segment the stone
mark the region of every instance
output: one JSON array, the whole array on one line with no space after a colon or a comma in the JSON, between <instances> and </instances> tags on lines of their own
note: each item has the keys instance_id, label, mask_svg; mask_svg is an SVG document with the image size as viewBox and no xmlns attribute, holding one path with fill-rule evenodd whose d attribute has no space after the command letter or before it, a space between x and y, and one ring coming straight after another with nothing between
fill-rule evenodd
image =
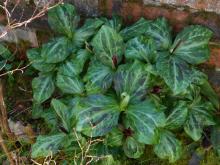
<instances>
[{"instance_id":1,"label":"stone","mask_svg":"<svg viewBox=\"0 0 220 165\"><path fill-rule=\"evenodd\" d=\"M205 11L219 13L220 15L220 1L218 0L143 0L143 3L146 5L152 4L155 5L159 5L163 4L171 6L171 5L175 6L179 6L181 7L186 6L184 7L189 7L198 11L199 10L203 10Z\"/></svg>"},{"instance_id":2,"label":"stone","mask_svg":"<svg viewBox=\"0 0 220 165\"><path fill-rule=\"evenodd\" d=\"M74 4L78 11L80 13L85 16L94 17L99 15L99 9L98 11L99 4L98 0L69 0L69 2Z\"/></svg>"},{"instance_id":3,"label":"stone","mask_svg":"<svg viewBox=\"0 0 220 165\"><path fill-rule=\"evenodd\" d=\"M18 43L20 40L29 42L29 44L30 42L32 47L38 47L38 42L37 37L35 31L27 28L25 29L18 28L7 32L7 33L4 37L0 38L0 42L3 41L11 42L14 43ZM2 26L0 26L0 34L4 33L6 31L6 27Z\"/></svg>"}]
</instances>

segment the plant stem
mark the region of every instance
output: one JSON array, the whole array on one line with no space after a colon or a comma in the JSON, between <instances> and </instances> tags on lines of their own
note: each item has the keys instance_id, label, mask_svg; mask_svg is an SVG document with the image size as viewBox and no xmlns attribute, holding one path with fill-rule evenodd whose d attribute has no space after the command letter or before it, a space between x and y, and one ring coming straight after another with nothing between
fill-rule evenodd
<instances>
[{"instance_id":1,"label":"plant stem","mask_svg":"<svg viewBox=\"0 0 220 165\"><path fill-rule=\"evenodd\" d=\"M125 92L121 94L121 99L122 99L120 103L120 107L121 111L125 111L126 107L127 107L130 100L130 96Z\"/></svg>"},{"instance_id":2,"label":"plant stem","mask_svg":"<svg viewBox=\"0 0 220 165\"><path fill-rule=\"evenodd\" d=\"M12 157L11 153L9 152L7 147L4 142L3 137L1 131L0 133L0 144L3 150L7 157L9 162L10 162L10 165L15 165L15 164Z\"/></svg>"},{"instance_id":3,"label":"plant stem","mask_svg":"<svg viewBox=\"0 0 220 165\"><path fill-rule=\"evenodd\" d=\"M1 80L0 83L0 116L2 131L4 131L8 137L9 139L14 140L16 139L16 136L11 131L8 123L8 119L6 107L4 102L3 93L3 86Z\"/></svg>"}]
</instances>

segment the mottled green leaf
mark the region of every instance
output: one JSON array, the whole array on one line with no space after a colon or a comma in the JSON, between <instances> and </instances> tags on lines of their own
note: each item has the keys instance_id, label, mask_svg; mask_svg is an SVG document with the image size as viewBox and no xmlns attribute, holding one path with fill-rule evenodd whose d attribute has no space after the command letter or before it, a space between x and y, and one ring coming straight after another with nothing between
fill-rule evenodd
<instances>
[{"instance_id":1,"label":"mottled green leaf","mask_svg":"<svg viewBox=\"0 0 220 165\"><path fill-rule=\"evenodd\" d=\"M66 38L62 37L63 38L56 38L49 42L43 45L41 51L41 56L45 62L46 63L56 63L64 61L70 53L69 42Z\"/></svg>"},{"instance_id":2,"label":"mottled green leaf","mask_svg":"<svg viewBox=\"0 0 220 165\"><path fill-rule=\"evenodd\" d=\"M32 84L33 94L33 98L35 102L39 104L45 101L49 98L50 98L53 93L55 88L53 80L53 77L50 75L42 75L38 77L33 79Z\"/></svg>"},{"instance_id":3,"label":"mottled green leaf","mask_svg":"<svg viewBox=\"0 0 220 165\"><path fill-rule=\"evenodd\" d=\"M180 58L184 60L189 63L194 64L199 64L204 62L207 60L208 60L210 52L209 49L208 45L209 41L212 36L213 32L207 28L199 25L195 25L187 27L183 30L183 31L178 34L171 48L170 47L170 52L171 52Z\"/></svg>"},{"instance_id":4,"label":"mottled green leaf","mask_svg":"<svg viewBox=\"0 0 220 165\"><path fill-rule=\"evenodd\" d=\"M122 146L123 142L123 140L124 134L123 136L122 130L121 132L118 128L114 128L111 132L106 135L105 141L106 145L107 145L111 147L117 147Z\"/></svg>"},{"instance_id":5,"label":"mottled green leaf","mask_svg":"<svg viewBox=\"0 0 220 165\"><path fill-rule=\"evenodd\" d=\"M149 25L147 26L145 34L148 36L152 37L155 40L156 44L158 50L168 50L172 43L171 30L170 26L168 24L167 20L164 18L159 18L149 23Z\"/></svg>"},{"instance_id":6,"label":"mottled green leaf","mask_svg":"<svg viewBox=\"0 0 220 165\"><path fill-rule=\"evenodd\" d=\"M203 124L201 123L201 119L197 116L192 113L190 113L187 120L186 121L185 126L184 124L184 129L187 134L195 141L197 141L201 138L203 129Z\"/></svg>"},{"instance_id":7,"label":"mottled green leaf","mask_svg":"<svg viewBox=\"0 0 220 165\"><path fill-rule=\"evenodd\" d=\"M118 124L119 114L120 114L119 107L116 100L113 98L109 96L99 95L91 95L86 98L82 100L80 106L75 107L78 109L77 114L77 120L76 129L86 135L92 137L102 136L106 134L112 130Z\"/></svg>"},{"instance_id":8,"label":"mottled green leaf","mask_svg":"<svg viewBox=\"0 0 220 165\"><path fill-rule=\"evenodd\" d=\"M179 101L168 116L166 120L166 125L165 127L169 129L174 129L178 128L182 126L186 120L188 113L188 108L187 103L183 101Z\"/></svg>"},{"instance_id":9,"label":"mottled green leaf","mask_svg":"<svg viewBox=\"0 0 220 165\"><path fill-rule=\"evenodd\" d=\"M219 157L220 155L220 127L218 126L214 126L216 127L212 128L211 135L211 142L213 147L215 151L218 155Z\"/></svg>"},{"instance_id":10,"label":"mottled green leaf","mask_svg":"<svg viewBox=\"0 0 220 165\"><path fill-rule=\"evenodd\" d=\"M127 137L123 145L123 149L126 156L130 158L134 158L136 159L138 158L143 154L145 146L137 141L132 137L128 137L128 139Z\"/></svg>"},{"instance_id":11,"label":"mottled green leaf","mask_svg":"<svg viewBox=\"0 0 220 165\"><path fill-rule=\"evenodd\" d=\"M151 39L143 36L138 36L140 37L136 37L128 41L127 43L125 55L126 59L133 59L131 60L137 59L146 62L150 63L155 59L156 55L156 45L154 41L154 40Z\"/></svg>"},{"instance_id":12,"label":"mottled green leaf","mask_svg":"<svg viewBox=\"0 0 220 165\"><path fill-rule=\"evenodd\" d=\"M72 94L82 94L84 90L84 86L82 82L78 76L71 76L73 77L62 75L58 73L56 79L56 85L63 93Z\"/></svg>"},{"instance_id":13,"label":"mottled green leaf","mask_svg":"<svg viewBox=\"0 0 220 165\"><path fill-rule=\"evenodd\" d=\"M0 63L0 71L4 69L7 63L7 60L1 60Z\"/></svg>"},{"instance_id":14,"label":"mottled green leaf","mask_svg":"<svg viewBox=\"0 0 220 165\"><path fill-rule=\"evenodd\" d=\"M32 64L31 65L36 69L42 72L48 72L52 71L55 67L55 64L53 64L45 63L45 61L41 56L41 49L37 48L34 48L27 51L27 56L29 60Z\"/></svg>"},{"instance_id":15,"label":"mottled green leaf","mask_svg":"<svg viewBox=\"0 0 220 165\"><path fill-rule=\"evenodd\" d=\"M51 104L51 105L60 119L61 119L63 127L68 131L71 131L71 117L69 109L66 105L59 100L55 99L52 99Z\"/></svg>"},{"instance_id":16,"label":"mottled green leaf","mask_svg":"<svg viewBox=\"0 0 220 165\"><path fill-rule=\"evenodd\" d=\"M54 8L50 10L49 9L48 16L48 21L51 28L56 32L66 35L66 36L71 38L73 35L75 29L78 23L79 18L78 17L76 14L76 11L74 6L70 4L68 4L64 3L66 4L61 4Z\"/></svg>"},{"instance_id":17,"label":"mottled green leaf","mask_svg":"<svg viewBox=\"0 0 220 165\"><path fill-rule=\"evenodd\" d=\"M57 153L61 146L61 144L64 139L66 135L64 134L54 134L56 135L46 136L38 135L36 143L32 146L32 150L31 157L34 158L45 157L49 156L53 154L53 155Z\"/></svg>"},{"instance_id":18,"label":"mottled green leaf","mask_svg":"<svg viewBox=\"0 0 220 165\"><path fill-rule=\"evenodd\" d=\"M132 25L123 29L124 30L120 31L120 33L124 40L126 41L133 38L138 36L144 34L150 21L145 20L147 19L141 18L139 20Z\"/></svg>"},{"instance_id":19,"label":"mottled green leaf","mask_svg":"<svg viewBox=\"0 0 220 165\"><path fill-rule=\"evenodd\" d=\"M85 62L88 60L91 55L91 53L84 49L79 50L76 54L75 56L75 54L70 57L72 58L68 58L64 63L62 63L58 69L59 74L61 74L67 76L72 76L79 75L83 70Z\"/></svg>"},{"instance_id":20,"label":"mottled green leaf","mask_svg":"<svg viewBox=\"0 0 220 165\"><path fill-rule=\"evenodd\" d=\"M100 165L121 165L120 161L118 160L114 160L113 156L112 155L108 155L102 160L100 160L95 164Z\"/></svg>"},{"instance_id":21,"label":"mottled green leaf","mask_svg":"<svg viewBox=\"0 0 220 165\"><path fill-rule=\"evenodd\" d=\"M32 118L35 119L40 118L42 113L43 113L43 106L42 105L33 103L32 110L31 109L32 113Z\"/></svg>"},{"instance_id":22,"label":"mottled green leaf","mask_svg":"<svg viewBox=\"0 0 220 165\"><path fill-rule=\"evenodd\" d=\"M170 132L165 130L160 132L160 138L159 143L154 146L154 151L159 158L164 159L168 159L170 163L172 163L176 161L181 158L182 153L182 149L181 142L175 138L175 136Z\"/></svg>"},{"instance_id":23,"label":"mottled green leaf","mask_svg":"<svg viewBox=\"0 0 220 165\"><path fill-rule=\"evenodd\" d=\"M102 18L102 20L106 23L104 24L114 29L118 32L121 30L122 24L122 18L119 16L116 15L112 16L112 20L111 18L110 20L106 18Z\"/></svg>"},{"instance_id":24,"label":"mottled green leaf","mask_svg":"<svg viewBox=\"0 0 220 165\"><path fill-rule=\"evenodd\" d=\"M201 90L201 92L204 96L208 98L211 103L212 101L212 104L216 107L214 108L219 109L219 104L220 104L219 100L219 96L217 94L206 79L202 79L204 80L200 80L201 84L200 86Z\"/></svg>"},{"instance_id":25,"label":"mottled green leaf","mask_svg":"<svg viewBox=\"0 0 220 165\"><path fill-rule=\"evenodd\" d=\"M116 66L119 64L122 58L122 56L124 53L124 45L122 37L112 28L108 26L104 25L103 25L93 39L91 44L92 44L96 57L98 57L101 62L114 68Z\"/></svg>"},{"instance_id":26,"label":"mottled green leaf","mask_svg":"<svg viewBox=\"0 0 220 165\"><path fill-rule=\"evenodd\" d=\"M156 67L159 74L165 81L166 83L170 88L173 92L175 94L177 94L184 91L189 85L193 80L194 75L192 74L194 73L188 64L182 60L180 58L169 55L170 54L165 52L160 54L157 60Z\"/></svg>"},{"instance_id":27,"label":"mottled green leaf","mask_svg":"<svg viewBox=\"0 0 220 165\"><path fill-rule=\"evenodd\" d=\"M93 59L90 64L86 76L85 74L84 81L86 81L87 82L86 87L87 92L92 93L96 93L100 92L105 91L111 87L113 79L114 71L111 67L107 66L106 66L100 62L95 59Z\"/></svg>"},{"instance_id":28,"label":"mottled green leaf","mask_svg":"<svg viewBox=\"0 0 220 165\"><path fill-rule=\"evenodd\" d=\"M45 109L41 112L40 117L43 118L46 124L51 130L51 132L57 133L58 129L58 121L57 116L53 109L51 108L47 109Z\"/></svg>"},{"instance_id":29,"label":"mottled green leaf","mask_svg":"<svg viewBox=\"0 0 220 165\"><path fill-rule=\"evenodd\" d=\"M189 112L187 119L184 125L184 129L187 134L195 141L197 141L201 138L204 126L216 125L215 124L212 114L212 108L209 103L200 101L196 101L196 103L194 99L194 101L189 108L188 112Z\"/></svg>"},{"instance_id":30,"label":"mottled green leaf","mask_svg":"<svg viewBox=\"0 0 220 165\"><path fill-rule=\"evenodd\" d=\"M1 44L0 45L0 57L6 60L10 61L14 60L14 57L11 53L6 47Z\"/></svg>"},{"instance_id":31,"label":"mottled green leaf","mask_svg":"<svg viewBox=\"0 0 220 165\"><path fill-rule=\"evenodd\" d=\"M87 19L83 26L81 28L77 29L74 35L74 41L73 41L75 46L79 47L78 48L82 47L85 43L87 41L95 34L96 34L96 33L104 22L99 19L95 18L97 19Z\"/></svg>"},{"instance_id":32,"label":"mottled green leaf","mask_svg":"<svg viewBox=\"0 0 220 165\"><path fill-rule=\"evenodd\" d=\"M137 141L139 141L141 143L148 144L152 144L156 142L157 142L157 130L156 132L157 127L161 127L165 125L165 117L164 113L157 110L154 104L148 101L144 101L137 104L131 105L129 105L127 110L125 112L125 120L124 118L126 128L130 128L134 131Z\"/></svg>"},{"instance_id":33,"label":"mottled green leaf","mask_svg":"<svg viewBox=\"0 0 220 165\"><path fill-rule=\"evenodd\" d=\"M128 103L133 103L142 100L145 96L147 92L147 85L146 87L147 82L147 78L145 70L144 64L138 61L136 61L132 64L121 65L114 77L114 88L119 98L124 99L122 98L124 94L127 95L128 99Z\"/></svg>"}]
</instances>

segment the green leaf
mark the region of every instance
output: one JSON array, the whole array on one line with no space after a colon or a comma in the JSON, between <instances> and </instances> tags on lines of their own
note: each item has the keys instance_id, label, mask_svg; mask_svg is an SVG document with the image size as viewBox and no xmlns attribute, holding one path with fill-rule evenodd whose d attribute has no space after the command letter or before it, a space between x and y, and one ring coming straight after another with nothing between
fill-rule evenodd
<instances>
[{"instance_id":1,"label":"green leaf","mask_svg":"<svg viewBox=\"0 0 220 165\"><path fill-rule=\"evenodd\" d=\"M146 29L147 28L150 21L145 20L147 19L141 18L137 21L137 22L130 26L125 28L121 31L120 32L121 35L125 41L126 41L133 38L141 35L145 33Z\"/></svg>"},{"instance_id":2,"label":"green leaf","mask_svg":"<svg viewBox=\"0 0 220 165\"><path fill-rule=\"evenodd\" d=\"M74 41L73 41L75 46L79 48L81 48L85 43L87 41L95 34L96 34L99 29L103 23L104 22L99 19L95 18L96 19L87 19L83 26L81 28L77 29L74 35Z\"/></svg>"},{"instance_id":3,"label":"green leaf","mask_svg":"<svg viewBox=\"0 0 220 165\"><path fill-rule=\"evenodd\" d=\"M113 16L111 20L110 18L110 20L106 18L102 18L102 20L106 23L104 24L114 29L118 32L121 30L122 24L122 18L120 16L114 15Z\"/></svg>"},{"instance_id":4,"label":"green leaf","mask_svg":"<svg viewBox=\"0 0 220 165\"><path fill-rule=\"evenodd\" d=\"M188 135L189 136L195 141L197 141L201 138L203 130L203 126L201 122L201 119L196 116L192 113L190 113L187 120L186 121L185 126L184 124L184 129L185 131Z\"/></svg>"},{"instance_id":5,"label":"green leaf","mask_svg":"<svg viewBox=\"0 0 220 165\"><path fill-rule=\"evenodd\" d=\"M61 144L65 137L65 134L54 134L56 135L47 136L43 136L41 135L37 137L37 139L36 143L32 146L32 150L31 157L33 158L46 157L51 155L52 153L53 155L57 153L61 146Z\"/></svg>"},{"instance_id":6,"label":"green leaf","mask_svg":"<svg viewBox=\"0 0 220 165\"><path fill-rule=\"evenodd\" d=\"M85 62L88 60L91 55L87 50L83 49L79 50L76 54L77 55L73 55L70 59L68 59L62 63L58 69L58 73L62 75L69 76L79 75L83 70Z\"/></svg>"},{"instance_id":7,"label":"green leaf","mask_svg":"<svg viewBox=\"0 0 220 165\"><path fill-rule=\"evenodd\" d=\"M122 37L112 28L108 26L104 25L103 25L93 39L91 44L92 44L96 57L98 57L101 62L114 68L119 64L122 58L122 56L124 53L124 45ZM113 59L115 59L115 63L114 61Z\"/></svg>"},{"instance_id":8,"label":"green leaf","mask_svg":"<svg viewBox=\"0 0 220 165\"><path fill-rule=\"evenodd\" d=\"M193 71L189 66L189 65L182 60L180 58L169 55L170 54L165 52L160 54L157 60L156 67L159 74L165 81L166 83L170 88L172 90L174 94L178 94L184 91L189 85L193 80L194 76L194 72Z\"/></svg>"},{"instance_id":9,"label":"green leaf","mask_svg":"<svg viewBox=\"0 0 220 165\"><path fill-rule=\"evenodd\" d=\"M61 120L64 127L67 131L71 131L71 117L72 117L69 111L69 109L65 104L60 101L56 99L52 99L51 104L51 105L56 112L56 113L59 117Z\"/></svg>"},{"instance_id":10,"label":"green leaf","mask_svg":"<svg viewBox=\"0 0 220 165\"><path fill-rule=\"evenodd\" d=\"M66 35L66 36L71 38L73 35L75 29L78 23L79 18L78 17L76 14L75 8L73 5L65 3L66 4L61 4L54 8L50 10L49 9L48 16L48 21L50 26L55 32Z\"/></svg>"},{"instance_id":11,"label":"green leaf","mask_svg":"<svg viewBox=\"0 0 220 165\"><path fill-rule=\"evenodd\" d=\"M187 103L183 101L179 101L175 107L174 107L172 111L168 116L166 120L166 125L165 127L169 129L174 129L178 128L182 126L186 120L188 113L188 108Z\"/></svg>"},{"instance_id":12,"label":"green leaf","mask_svg":"<svg viewBox=\"0 0 220 165\"><path fill-rule=\"evenodd\" d=\"M104 159L100 160L95 164L100 165L121 165L120 161L119 160L115 160L112 155L107 155Z\"/></svg>"},{"instance_id":13,"label":"green leaf","mask_svg":"<svg viewBox=\"0 0 220 165\"><path fill-rule=\"evenodd\" d=\"M215 126L212 130L211 135L211 142L213 147L215 151L218 155L219 157L220 155L220 127L219 126Z\"/></svg>"},{"instance_id":14,"label":"green leaf","mask_svg":"<svg viewBox=\"0 0 220 165\"><path fill-rule=\"evenodd\" d=\"M15 60L14 59L14 57L11 53L6 47L1 44L0 45L0 57L1 57L6 60L11 61Z\"/></svg>"},{"instance_id":15,"label":"green leaf","mask_svg":"<svg viewBox=\"0 0 220 165\"><path fill-rule=\"evenodd\" d=\"M43 109L42 105L38 104L33 104L32 109L32 118L35 119L40 118L42 113L43 113Z\"/></svg>"},{"instance_id":16,"label":"green leaf","mask_svg":"<svg viewBox=\"0 0 220 165\"><path fill-rule=\"evenodd\" d=\"M143 146L145 145L138 142L132 137L128 137L127 139L126 137L126 140L123 146L123 148L124 152L127 157L136 159L140 157L143 154L145 146Z\"/></svg>"},{"instance_id":17,"label":"green leaf","mask_svg":"<svg viewBox=\"0 0 220 165\"><path fill-rule=\"evenodd\" d=\"M102 136L106 134L112 130L118 124L119 114L120 114L119 107L116 100L113 98L109 96L99 95L91 95L86 98L82 100L80 106L76 106L77 112L77 122L76 127L77 131L81 132L86 135L92 137Z\"/></svg>"},{"instance_id":18,"label":"green leaf","mask_svg":"<svg viewBox=\"0 0 220 165\"><path fill-rule=\"evenodd\" d=\"M79 77L78 76L74 76L74 74L72 77L68 76L62 75L58 73L56 79L56 85L63 93L72 94L82 94L84 91L84 86Z\"/></svg>"},{"instance_id":19,"label":"green leaf","mask_svg":"<svg viewBox=\"0 0 220 165\"><path fill-rule=\"evenodd\" d=\"M141 100L146 96L147 91L146 87L147 89L146 83L147 85L147 78L144 68L145 70L145 68L144 64L138 61L136 61L132 64L129 64L121 65L114 77L114 88L118 96L122 99L124 93L125 94L130 98L128 98L130 103L134 103Z\"/></svg>"},{"instance_id":20,"label":"green leaf","mask_svg":"<svg viewBox=\"0 0 220 165\"><path fill-rule=\"evenodd\" d=\"M58 129L58 121L57 116L53 109L51 108L47 109L45 109L41 112L40 117L43 118L47 126L52 130L49 131L56 133L57 133Z\"/></svg>"},{"instance_id":21,"label":"green leaf","mask_svg":"<svg viewBox=\"0 0 220 165\"><path fill-rule=\"evenodd\" d=\"M45 63L56 63L64 61L70 53L69 42L66 38L62 37L63 38L56 38L46 44L43 45L41 51L41 56Z\"/></svg>"},{"instance_id":22,"label":"green leaf","mask_svg":"<svg viewBox=\"0 0 220 165\"><path fill-rule=\"evenodd\" d=\"M0 63L0 71L4 69L7 63L7 60L1 60Z\"/></svg>"},{"instance_id":23,"label":"green leaf","mask_svg":"<svg viewBox=\"0 0 220 165\"><path fill-rule=\"evenodd\" d=\"M149 37L151 37L155 40L157 48L157 50L167 50L171 45L172 44L171 29L168 24L167 20L164 18L159 18L154 21L150 22L146 29L146 30L145 34Z\"/></svg>"},{"instance_id":24,"label":"green leaf","mask_svg":"<svg viewBox=\"0 0 220 165\"><path fill-rule=\"evenodd\" d=\"M50 75L42 75L38 77L33 79L32 84L33 94L33 98L35 102L39 104L44 102L45 101L49 98L50 98L53 93L55 89L54 83L53 81L53 77Z\"/></svg>"},{"instance_id":25,"label":"green leaf","mask_svg":"<svg viewBox=\"0 0 220 165\"><path fill-rule=\"evenodd\" d=\"M117 147L122 146L123 142L123 140L124 134L123 136L122 130L121 132L118 128L114 128L111 132L106 135L105 141L106 145L107 145L111 147Z\"/></svg>"},{"instance_id":26,"label":"green leaf","mask_svg":"<svg viewBox=\"0 0 220 165\"><path fill-rule=\"evenodd\" d=\"M219 97L215 91L213 89L209 83L206 79L204 79L200 81L201 83L200 88L202 89L201 92L204 96L208 98L211 103L212 101L212 104L216 107L214 108L219 109Z\"/></svg>"},{"instance_id":27,"label":"green leaf","mask_svg":"<svg viewBox=\"0 0 220 165\"><path fill-rule=\"evenodd\" d=\"M176 56L177 56L182 59L191 64L199 64L204 62L209 59L209 55L210 53L208 45L209 41L212 36L213 32L207 28L199 25L195 25L191 26L184 28L184 30L178 34L171 48L170 47L170 52L171 52Z\"/></svg>"},{"instance_id":28,"label":"green leaf","mask_svg":"<svg viewBox=\"0 0 220 165\"><path fill-rule=\"evenodd\" d=\"M209 103L200 101L198 101L190 106L188 111L189 113L186 121L184 127L185 132L195 141L197 141L201 138L203 130L203 127L206 126L215 125L215 123L213 117L212 110ZM193 101L195 102L195 100Z\"/></svg>"},{"instance_id":29,"label":"green leaf","mask_svg":"<svg viewBox=\"0 0 220 165\"><path fill-rule=\"evenodd\" d=\"M133 59L131 60L137 59L146 62L150 63L155 59L156 55L156 48L154 40L151 40L153 39L142 36L138 36L140 37L136 37L128 41L127 43L125 55L126 59Z\"/></svg>"},{"instance_id":30,"label":"green leaf","mask_svg":"<svg viewBox=\"0 0 220 165\"><path fill-rule=\"evenodd\" d=\"M41 49L37 48L34 48L27 51L27 56L29 60L32 64L33 67L38 70L42 72L48 72L52 71L55 67L55 64L53 64L45 63L44 59L41 56Z\"/></svg>"},{"instance_id":31,"label":"green leaf","mask_svg":"<svg viewBox=\"0 0 220 165\"><path fill-rule=\"evenodd\" d=\"M160 138L159 143L154 146L154 151L159 158L164 159L168 159L170 163L172 163L176 161L181 158L182 153L182 149L181 142L175 138L175 137L171 132L167 131L164 131L160 132Z\"/></svg>"},{"instance_id":32,"label":"green leaf","mask_svg":"<svg viewBox=\"0 0 220 165\"><path fill-rule=\"evenodd\" d=\"M95 59L93 59L90 64L87 72L83 80L87 82L86 87L87 92L89 93L93 93L104 92L111 87L113 79L114 73L113 69L111 67L107 66L106 66L100 62Z\"/></svg>"},{"instance_id":33,"label":"green leaf","mask_svg":"<svg viewBox=\"0 0 220 165\"><path fill-rule=\"evenodd\" d=\"M151 102L147 101L144 101L137 104L131 105L129 105L127 110L125 112L125 118L124 120L126 128L130 128L134 131L137 141L141 142L139 143L149 144L153 144L157 142L157 127L161 127L165 125L165 117L164 113L157 110L155 106Z\"/></svg>"}]
</instances>

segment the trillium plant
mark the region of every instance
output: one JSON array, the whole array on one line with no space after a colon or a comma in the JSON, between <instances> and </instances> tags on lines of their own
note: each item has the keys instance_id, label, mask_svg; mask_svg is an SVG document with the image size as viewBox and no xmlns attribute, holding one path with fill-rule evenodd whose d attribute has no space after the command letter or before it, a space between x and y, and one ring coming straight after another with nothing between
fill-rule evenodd
<instances>
[{"instance_id":1,"label":"trillium plant","mask_svg":"<svg viewBox=\"0 0 220 165\"><path fill-rule=\"evenodd\" d=\"M32 147L32 158L46 157L51 153L65 155L66 157L81 154L79 142L84 145L88 139L99 139L100 142L91 146L90 154L101 156L110 155L115 161L123 157L139 159L150 147L160 159L168 159L170 163L182 158L185 151L185 138L189 142L202 140L204 128L216 125L215 112L219 107L218 97L208 82L207 77L196 66L208 60L210 54L208 44L212 36L212 31L205 27L198 25L187 26L176 37L172 36L171 28L166 19L160 18L153 20L140 19L131 26L123 27L121 17L115 16L111 19L103 18L86 19L83 25L79 27L79 17L76 13L74 6L65 3L50 10L48 14L48 23L57 35L47 43L38 48L28 50L27 55L34 68L39 71L38 77L34 78L32 82L33 94L33 118L44 118L51 131L47 134L38 136L36 142Z\"/></svg>"}]
</instances>

